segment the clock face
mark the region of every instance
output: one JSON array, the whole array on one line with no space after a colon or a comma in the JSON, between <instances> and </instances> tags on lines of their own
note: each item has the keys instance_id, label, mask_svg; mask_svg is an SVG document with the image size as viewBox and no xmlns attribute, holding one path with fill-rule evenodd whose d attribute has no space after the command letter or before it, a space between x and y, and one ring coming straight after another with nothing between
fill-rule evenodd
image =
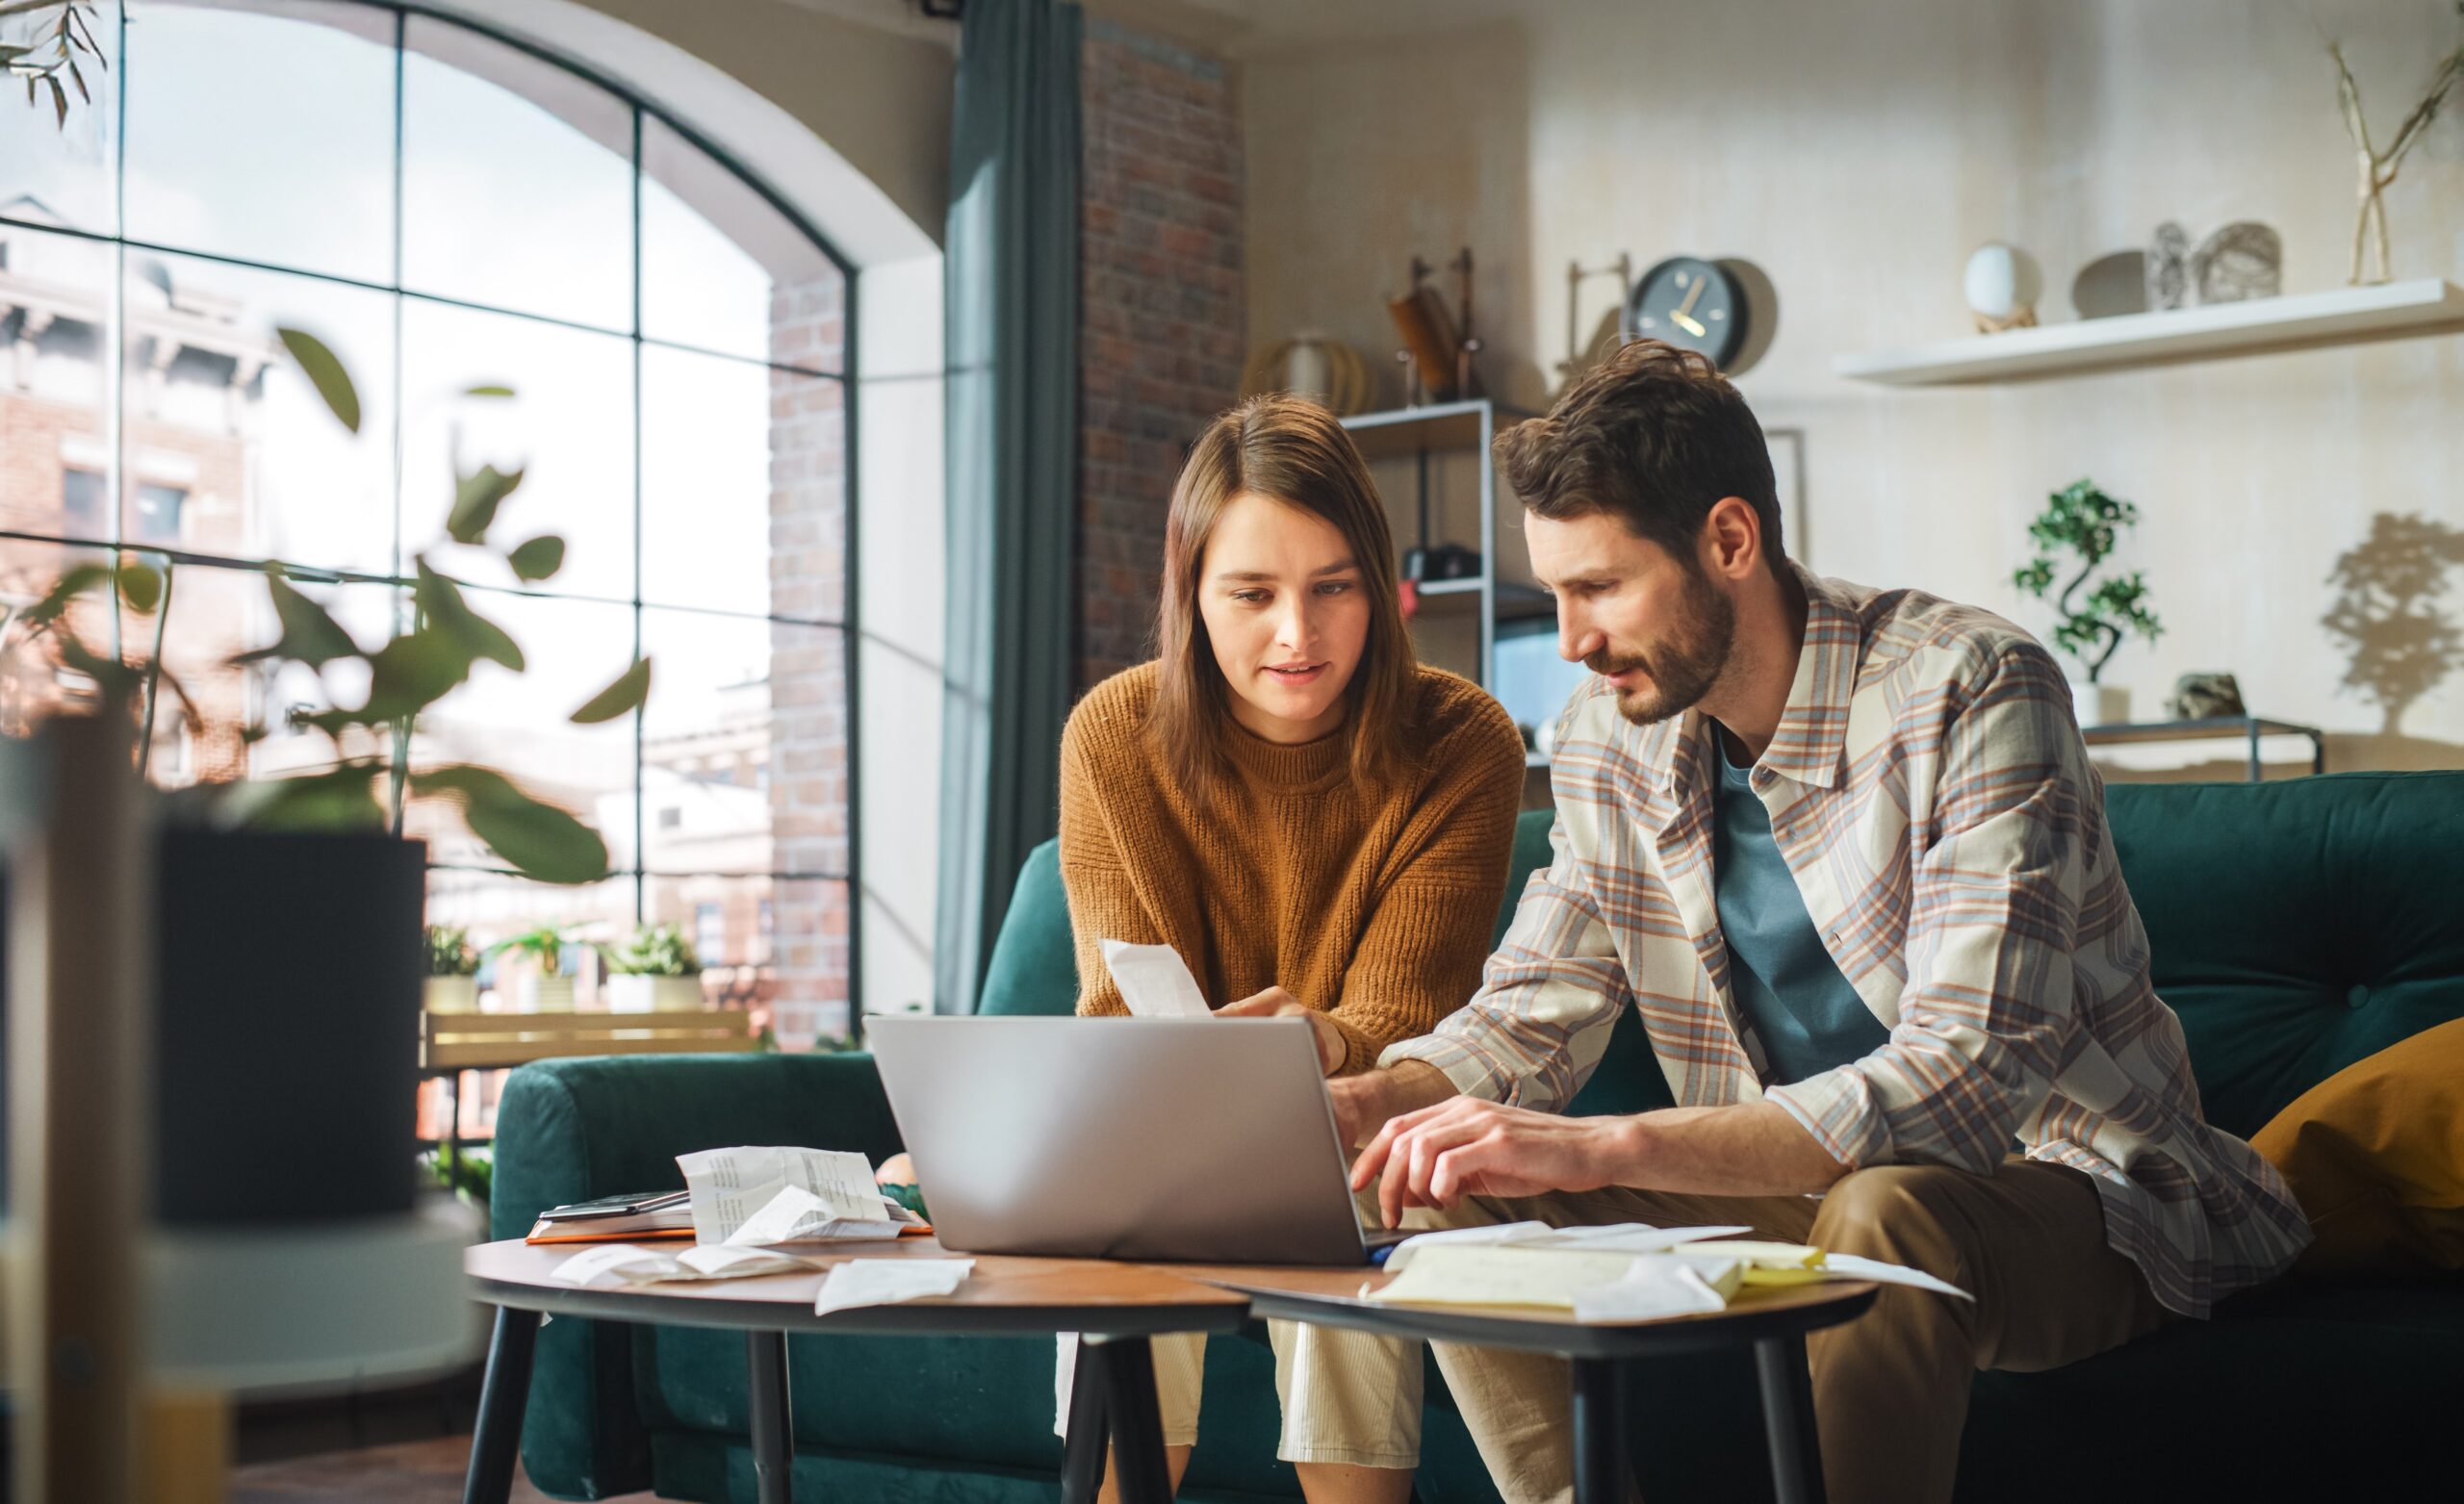
<instances>
[{"instance_id":1,"label":"clock face","mask_svg":"<svg viewBox=\"0 0 2464 1504\"><path fill-rule=\"evenodd\" d=\"M1747 332L1750 311L1739 283L1728 271L1709 261L1693 257L1675 257L1657 264L1636 284L1629 304L1628 329L1633 336L1659 340L1700 352L1724 369L1742 347Z\"/></svg>"}]
</instances>

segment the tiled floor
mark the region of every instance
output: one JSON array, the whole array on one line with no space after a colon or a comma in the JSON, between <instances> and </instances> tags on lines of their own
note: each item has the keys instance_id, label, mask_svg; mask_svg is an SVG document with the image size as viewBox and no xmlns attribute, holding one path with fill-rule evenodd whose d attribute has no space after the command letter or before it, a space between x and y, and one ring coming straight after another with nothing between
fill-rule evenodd
<instances>
[{"instance_id":1,"label":"tiled floor","mask_svg":"<svg viewBox=\"0 0 2464 1504\"><path fill-rule=\"evenodd\" d=\"M452 1504L460 1498L471 1439L463 1435L257 1464L240 1468L234 1475L228 1504ZM512 1504L545 1504L547 1497L518 1476L511 1494ZM647 1493L626 1496L642 1504L652 1504L653 1496Z\"/></svg>"}]
</instances>

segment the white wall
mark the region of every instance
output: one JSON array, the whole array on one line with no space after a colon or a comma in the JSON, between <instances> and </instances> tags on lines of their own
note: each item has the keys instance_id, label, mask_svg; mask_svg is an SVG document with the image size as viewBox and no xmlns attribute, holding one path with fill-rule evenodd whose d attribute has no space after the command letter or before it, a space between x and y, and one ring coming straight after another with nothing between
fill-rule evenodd
<instances>
[{"instance_id":1,"label":"white wall","mask_svg":"<svg viewBox=\"0 0 2464 1504\"><path fill-rule=\"evenodd\" d=\"M2332 599L2327 572L2381 513L2416 513L2464 530L2464 336L2003 388L1895 393L1833 376L1835 355L1965 334L1959 272L1973 246L1999 238L2029 247L2047 272L2042 317L2067 320L2076 268L2176 217L2198 236L2232 218L2260 218L2283 234L2287 292L2342 285L2352 220L2353 164L2320 39L2301 6L2213 0L2117 0L2051 6L2016 0L1748 0L1721 5L1552 0L1473 30L1262 49L1245 64L1250 334L1260 341L1322 326L1382 359L1396 344L1382 305L1415 251L1435 260L1473 244L1491 384L1525 404L1544 404L1565 347L1565 266L1688 252L1750 259L1777 285L1777 339L1740 384L1767 426L1804 427L1810 471L1807 551L1817 570L1876 584L1909 583L1989 605L2042 631L2049 617L2007 584L2045 494L2084 474L2142 505L2145 520L2118 563L2147 571L2165 639L2124 648L2107 673L2152 713L2180 672L2230 669L2260 713L2327 725L2333 767L2464 764L2464 671L2414 704L2395 737L2376 706L2336 689L2349 658L2318 624ZM2446 0L2319 5L2327 31L2344 38L2382 140L2458 33ZM2453 101L2388 194L2398 275L2464 278L2464 100ZM1585 325L1610 296L1593 283Z\"/></svg>"}]
</instances>

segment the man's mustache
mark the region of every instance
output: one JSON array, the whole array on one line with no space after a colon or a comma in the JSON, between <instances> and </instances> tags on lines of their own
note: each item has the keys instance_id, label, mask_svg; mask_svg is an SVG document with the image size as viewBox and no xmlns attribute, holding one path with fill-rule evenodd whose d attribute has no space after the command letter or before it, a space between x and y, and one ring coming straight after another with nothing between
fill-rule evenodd
<instances>
[{"instance_id":1,"label":"man's mustache","mask_svg":"<svg viewBox=\"0 0 2464 1504\"><path fill-rule=\"evenodd\" d=\"M1635 670L1648 670L1648 659L1641 655L1617 655L1603 650L1585 657L1583 661L1585 667L1595 674L1606 676Z\"/></svg>"}]
</instances>

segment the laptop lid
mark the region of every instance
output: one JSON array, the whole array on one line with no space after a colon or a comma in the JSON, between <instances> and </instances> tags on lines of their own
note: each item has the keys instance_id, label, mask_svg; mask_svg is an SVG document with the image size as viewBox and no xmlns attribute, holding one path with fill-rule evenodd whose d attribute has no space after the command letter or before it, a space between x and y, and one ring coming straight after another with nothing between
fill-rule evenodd
<instances>
[{"instance_id":1,"label":"laptop lid","mask_svg":"<svg viewBox=\"0 0 2464 1504\"><path fill-rule=\"evenodd\" d=\"M1304 1019L1172 1019L878 1016L866 1019L866 1035L942 1244L962 1252L1191 1262L1332 1264L1361 1263L1367 1256L1310 1026Z\"/></svg>"}]
</instances>

